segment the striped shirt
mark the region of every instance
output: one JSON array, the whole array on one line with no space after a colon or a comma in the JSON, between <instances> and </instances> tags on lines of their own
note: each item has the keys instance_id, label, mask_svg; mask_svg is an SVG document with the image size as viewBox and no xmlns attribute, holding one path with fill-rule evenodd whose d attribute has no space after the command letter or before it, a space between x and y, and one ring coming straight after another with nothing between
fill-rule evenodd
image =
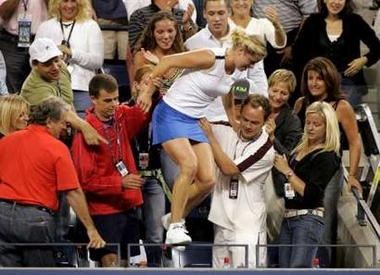
<instances>
[{"instance_id":1,"label":"striped shirt","mask_svg":"<svg viewBox=\"0 0 380 275\"><path fill-rule=\"evenodd\" d=\"M303 19L303 17L317 12L317 0L257 0L254 2L253 9L256 18L266 18L264 10L266 6L270 5L274 5L276 8L278 13L279 19L286 33L294 29L299 27Z\"/></svg>"}]
</instances>

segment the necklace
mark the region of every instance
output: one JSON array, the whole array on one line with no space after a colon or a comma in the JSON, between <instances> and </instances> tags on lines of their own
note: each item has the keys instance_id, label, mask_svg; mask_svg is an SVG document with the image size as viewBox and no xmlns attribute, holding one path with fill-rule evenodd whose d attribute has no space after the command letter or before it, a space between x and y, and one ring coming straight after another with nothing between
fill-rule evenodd
<instances>
[{"instance_id":1,"label":"necklace","mask_svg":"<svg viewBox=\"0 0 380 275\"><path fill-rule=\"evenodd\" d=\"M69 22L71 23L62 23L63 27L66 28L71 27L69 26L73 25L74 22Z\"/></svg>"}]
</instances>

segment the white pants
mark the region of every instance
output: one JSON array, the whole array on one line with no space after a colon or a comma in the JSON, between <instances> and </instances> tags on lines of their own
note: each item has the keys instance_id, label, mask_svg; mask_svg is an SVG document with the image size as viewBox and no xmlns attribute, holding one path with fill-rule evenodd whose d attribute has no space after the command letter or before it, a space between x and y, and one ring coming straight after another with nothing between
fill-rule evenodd
<instances>
[{"instance_id":1,"label":"white pants","mask_svg":"<svg viewBox=\"0 0 380 275\"><path fill-rule=\"evenodd\" d=\"M233 231L217 225L214 225L214 244L226 244L230 245L237 244L244 244L248 245L248 268L256 268L256 244L265 245L266 243L266 231L258 232L254 230L255 225L253 223L251 232L243 231L245 232ZM246 262L246 250L244 247L230 246L213 246L213 268L222 268L223 266L225 256L230 258L231 266L233 268L244 267ZM266 256L267 252L265 247L260 247L258 253L258 267L266 267Z\"/></svg>"},{"instance_id":2,"label":"white pants","mask_svg":"<svg viewBox=\"0 0 380 275\"><path fill-rule=\"evenodd\" d=\"M120 60L126 60L127 49L128 45L128 31L102 31L103 36L104 40L104 59L114 59L117 50L118 58ZM112 26L120 26L119 24L110 20L99 18L97 22L101 25Z\"/></svg>"}]
</instances>

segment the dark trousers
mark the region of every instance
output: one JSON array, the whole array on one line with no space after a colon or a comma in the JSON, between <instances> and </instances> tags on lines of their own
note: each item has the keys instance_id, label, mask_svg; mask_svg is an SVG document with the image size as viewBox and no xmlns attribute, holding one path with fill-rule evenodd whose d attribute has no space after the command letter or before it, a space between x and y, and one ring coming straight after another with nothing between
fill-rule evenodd
<instances>
[{"instance_id":1,"label":"dark trousers","mask_svg":"<svg viewBox=\"0 0 380 275\"><path fill-rule=\"evenodd\" d=\"M29 62L29 48L21 48L17 47L17 37L3 31L0 34L0 50L3 54L6 66L6 73L7 71L6 79L6 83L9 93L20 93L21 89L23 83L29 74L31 69Z\"/></svg>"},{"instance_id":2,"label":"dark trousers","mask_svg":"<svg viewBox=\"0 0 380 275\"><path fill-rule=\"evenodd\" d=\"M6 202L0 201L0 267L55 267L55 261L53 255L52 246L11 245L16 243L23 244L48 244L53 242L55 226L53 215L33 207L27 206L23 206Z\"/></svg>"}]
</instances>

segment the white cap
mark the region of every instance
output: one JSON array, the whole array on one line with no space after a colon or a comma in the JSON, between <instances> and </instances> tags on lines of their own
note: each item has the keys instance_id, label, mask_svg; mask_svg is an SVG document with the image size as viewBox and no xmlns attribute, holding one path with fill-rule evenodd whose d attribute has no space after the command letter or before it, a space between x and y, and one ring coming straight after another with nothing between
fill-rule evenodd
<instances>
[{"instance_id":1,"label":"white cap","mask_svg":"<svg viewBox=\"0 0 380 275\"><path fill-rule=\"evenodd\" d=\"M47 38L38 38L34 40L29 49L30 59L30 61L36 60L43 63L51 59L52 58L63 55L63 54L51 39Z\"/></svg>"}]
</instances>

